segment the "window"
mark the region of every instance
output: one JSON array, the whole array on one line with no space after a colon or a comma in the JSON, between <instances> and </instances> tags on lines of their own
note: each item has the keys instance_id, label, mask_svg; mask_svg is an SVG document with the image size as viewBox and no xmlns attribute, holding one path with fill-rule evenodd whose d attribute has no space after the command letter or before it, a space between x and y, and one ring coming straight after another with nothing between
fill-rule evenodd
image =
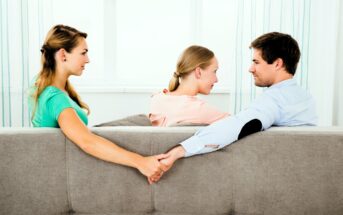
<instances>
[{"instance_id":1,"label":"window","mask_svg":"<svg viewBox=\"0 0 343 215\"><path fill-rule=\"evenodd\" d=\"M235 15L234 8L229 6L230 2L224 0L215 2L208 0L143 0L115 0L92 1L77 0L73 1L61 0L53 3L53 23L70 25L88 33L87 41L89 48L90 63L87 67L82 78L72 78L73 83L78 87L92 87L108 89L134 89L139 90L160 89L168 86L169 81L176 66L177 59L183 50L189 46L195 44L205 46L214 51L218 58L220 68L218 72L219 82L215 89L227 90L229 86L229 67L235 65L231 62L235 59L230 54L231 41L235 35L229 32L235 27L226 24L225 20L232 20ZM82 10L75 10L79 5L83 5Z\"/></svg>"}]
</instances>

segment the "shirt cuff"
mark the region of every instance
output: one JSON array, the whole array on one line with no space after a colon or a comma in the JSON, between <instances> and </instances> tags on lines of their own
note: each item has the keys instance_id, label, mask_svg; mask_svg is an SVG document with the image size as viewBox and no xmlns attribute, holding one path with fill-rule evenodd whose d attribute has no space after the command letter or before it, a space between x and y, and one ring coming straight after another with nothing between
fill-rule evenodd
<instances>
[{"instance_id":1,"label":"shirt cuff","mask_svg":"<svg viewBox=\"0 0 343 215\"><path fill-rule=\"evenodd\" d=\"M204 148L204 144L203 144L198 136L195 135L182 142L180 144L185 150L185 156L183 157L188 157L197 154Z\"/></svg>"}]
</instances>

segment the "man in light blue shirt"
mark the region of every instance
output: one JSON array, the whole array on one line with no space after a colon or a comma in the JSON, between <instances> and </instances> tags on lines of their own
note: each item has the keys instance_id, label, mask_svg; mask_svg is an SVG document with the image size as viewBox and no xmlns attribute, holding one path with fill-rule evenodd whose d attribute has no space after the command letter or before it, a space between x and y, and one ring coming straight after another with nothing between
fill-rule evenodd
<instances>
[{"instance_id":1,"label":"man in light blue shirt","mask_svg":"<svg viewBox=\"0 0 343 215\"><path fill-rule=\"evenodd\" d=\"M233 116L228 117L214 123L198 131L195 135L184 141L167 153L170 156L160 161L170 168L177 159L194 155L212 152L222 148L248 135L259 131L267 129L272 126L293 126L316 125L317 117L315 107L315 102L312 96L300 87L293 78L300 56L300 51L297 42L289 35L275 32L262 35L252 42L250 47L253 48L253 55L252 64L249 70L253 76L255 81L255 85L261 87L268 87L259 98L255 101L246 109ZM158 181L161 176L155 176L152 181Z\"/></svg>"}]
</instances>

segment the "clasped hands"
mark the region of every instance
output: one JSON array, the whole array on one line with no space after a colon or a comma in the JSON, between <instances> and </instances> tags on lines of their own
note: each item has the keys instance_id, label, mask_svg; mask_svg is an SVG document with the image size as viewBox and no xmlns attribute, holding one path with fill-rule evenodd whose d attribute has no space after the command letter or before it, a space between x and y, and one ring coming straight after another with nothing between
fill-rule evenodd
<instances>
[{"instance_id":1,"label":"clasped hands","mask_svg":"<svg viewBox=\"0 0 343 215\"><path fill-rule=\"evenodd\" d=\"M163 154L146 157L139 156L136 163L138 165L135 165L138 170L144 175L148 178L149 185L158 182L164 173L168 171L173 165L175 161L185 156L185 151L183 147L182 146L178 146Z\"/></svg>"},{"instance_id":2,"label":"clasped hands","mask_svg":"<svg viewBox=\"0 0 343 215\"><path fill-rule=\"evenodd\" d=\"M166 172L172 167L176 160L177 160L185 155L185 151L183 147L181 146L177 146L164 154L156 155L155 157L158 161L160 165L159 166L158 170L153 173L152 175L148 176L147 177L149 184L152 184L158 182L161 178L165 172Z\"/></svg>"}]
</instances>

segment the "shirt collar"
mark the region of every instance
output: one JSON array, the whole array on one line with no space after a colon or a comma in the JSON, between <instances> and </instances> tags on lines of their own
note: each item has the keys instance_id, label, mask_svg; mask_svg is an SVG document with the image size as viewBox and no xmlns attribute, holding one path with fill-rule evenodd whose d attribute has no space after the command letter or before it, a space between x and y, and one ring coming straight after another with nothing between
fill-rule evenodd
<instances>
[{"instance_id":1,"label":"shirt collar","mask_svg":"<svg viewBox=\"0 0 343 215\"><path fill-rule=\"evenodd\" d=\"M285 86L289 86L296 85L297 83L295 79L293 78L289 79L288 79L277 83L269 87L270 89L283 87Z\"/></svg>"}]
</instances>

